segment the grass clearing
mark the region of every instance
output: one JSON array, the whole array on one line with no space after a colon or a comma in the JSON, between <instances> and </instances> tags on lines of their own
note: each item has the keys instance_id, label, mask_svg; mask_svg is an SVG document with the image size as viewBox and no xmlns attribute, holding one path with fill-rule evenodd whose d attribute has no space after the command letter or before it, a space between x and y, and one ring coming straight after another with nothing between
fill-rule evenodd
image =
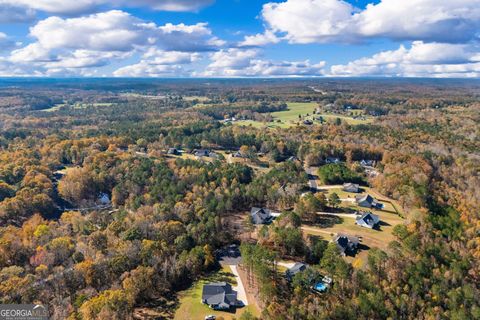
<instances>
[{"instance_id":1,"label":"grass clearing","mask_svg":"<svg viewBox=\"0 0 480 320\"><path fill-rule=\"evenodd\" d=\"M315 235L330 239L338 233L343 233L362 238L362 248L355 257L347 257L348 262L354 262L359 267L363 266L366 260L368 253L368 249L375 247L384 250L388 249L388 244L396 238L392 235L393 229L396 225L405 223L405 219L397 212L398 204L393 200L381 195L373 189L367 187L363 187L364 190L362 194L369 193L384 204L384 209L381 210L358 207L354 201L342 201L340 206L349 210L347 211L370 211L379 216L381 222L378 229L370 229L356 225L355 222L356 214L342 214L338 216L334 214L330 215L322 215L321 219L325 227L305 225L301 227L305 234ZM334 192L338 194L341 199L355 199L356 193L349 193L344 191L340 188L326 189L323 191L327 197Z\"/></svg>"},{"instance_id":2,"label":"grass clearing","mask_svg":"<svg viewBox=\"0 0 480 320\"><path fill-rule=\"evenodd\" d=\"M271 113L275 121L268 123L264 123L252 120L244 120L235 122L236 125L251 126L259 128L286 128L298 125L299 121L307 119L313 120L313 119L321 116L327 121L339 118L343 121L353 125L358 124L364 124L373 122L373 118L360 119L343 115L331 114L313 114L318 104L314 102L308 102L304 103L300 102L288 102L288 110L280 111ZM319 124L319 121L315 120L313 122Z\"/></svg>"},{"instance_id":3,"label":"grass clearing","mask_svg":"<svg viewBox=\"0 0 480 320\"><path fill-rule=\"evenodd\" d=\"M204 320L206 315L214 315L218 317L222 317L227 320L231 320L240 317L244 312L248 311L257 316L259 315L259 311L252 305L236 309L231 311L216 311L211 309L201 302L202 288L205 283L217 281L226 281L235 286L236 284L235 278L229 266L223 266L220 270L203 279L198 281L189 289L179 293L179 307L176 312L174 319L177 320L183 320L187 319L192 320Z\"/></svg>"}]
</instances>

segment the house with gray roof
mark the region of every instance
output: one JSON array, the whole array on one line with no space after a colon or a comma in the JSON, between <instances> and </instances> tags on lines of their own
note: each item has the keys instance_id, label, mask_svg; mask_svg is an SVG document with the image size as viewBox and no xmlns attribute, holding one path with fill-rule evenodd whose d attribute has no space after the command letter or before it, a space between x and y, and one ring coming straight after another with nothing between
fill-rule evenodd
<instances>
[{"instance_id":1,"label":"house with gray roof","mask_svg":"<svg viewBox=\"0 0 480 320\"><path fill-rule=\"evenodd\" d=\"M374 208L381 209L383 208L383 204L379 203L375 198L368 194L364 195L360 195L356 197L356 202L358 206L369 208Z\"/></svg>"},{"instance_id":2,"label":"house with gray roof","mask_svg":"<svg viewBox=\"0 0 480 320\"><path fill-rule=\"evenodd\" d=\"M349 183L345 183L343 186L343 190L347 192L356 193L360 192L359 191L359 184Z\"/></svg>"},{"instance_id":3,"label":"house with gray roof","mask_svg":"<svg viewBox=\"0 0 480 320\"><path fill-rule=\"evenodd\" d=\"M333 240L334 242L337 246L342 256L343 255L344 256L348 254L355 254L359 244L359 238L352 236L351 236L344 234L337 234Z\"/></svg>"},{"instance_id":4,"label":"house with gray roof","mask_svg":"<svg viewBox=\"0 0 480 320\"><path fill-rule=\"evenodd\" d=\"M364 212L360 215L362 216L357 217L355 223L360 226L367 228L373 229L374 228L378 225L380 221L379 216L374 214L370 212Z\"/></svg>"},{"instance_id":5,"label":"house with gray roof","mask_svg":"<svg viewBox=\"0 0 480 320\"><path fill-rule=\"evenodd\" d=\"M238 305L237 298L237 292L233 291L232 287L229 283L223 282L219 282L215 283L209 283L204 285L202 291L202 297L201 299L202 303L207 305L211 308L217 310L227 310Z\"/></svg>"},{"instance_id":6,"label":"house with gray roof","mask_svg":"<svg viewBox=\"0 0 480 320\"><path fill-rule=\"evenodd\" d=\"M303 263L299 262L296 262L293 266L285 271L285 275L288 280L292 280L295 275L306 270L307 269L307 265Z\"/></svg>"},{"instance_id":7,"label":"house with gray roof","mask_svg":"<svg viewBox=\"0 0 480 320\"><path fill-rule=\"evenodd\" d=\"M253 223L256 224L266 224L270 223L273 219L274 218L271 213L271 210L264 208L253 207L251 210L251 218Z\"/></svg>"},{"instance_id":8,"label":"house with gray roof","mask_svg":"<svg viewBox=\"0 0 480 320\"><path fill-rule=\"evenodd\" d=\"M176 148L169 148L167 152L167 154L172 155L179 155L182 153Z\"/></svg>"},{"instance_id":9,"label":"house with gray roof","mask_svg":"<svg viewBox=\"0 0 480 320\"><path fill-rule=\"evenodd\" d=\"M341 160L337 157L327 157L325 160L325 164L337 164L341 162Z\"/></svg>"}]
</instances>

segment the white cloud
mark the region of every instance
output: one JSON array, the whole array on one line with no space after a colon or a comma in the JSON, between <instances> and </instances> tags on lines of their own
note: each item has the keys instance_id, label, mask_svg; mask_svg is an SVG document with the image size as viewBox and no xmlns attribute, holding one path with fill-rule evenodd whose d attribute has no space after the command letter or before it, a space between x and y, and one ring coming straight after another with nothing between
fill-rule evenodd
<instances>
[{"instance_id":1,"label":"white cloud","mask_svg":"<svg viewBox=\"0 0 480 320\"><path fill-rule=\"evenodd\" d=\"M195 53L172 51L164 51L154 48L150 48L143 56L141 61L138 63L120 68L113 73L114 76L121 77L173 77L190 76L191 71L185 69L185 65L192 64L200 59L200 53Z\"/></svg>"},{"instance_id":2,"label":"white cloud","mask_svg":"<svg viewBox=\"0 0 480 320\"><path fill-rule=\"evenodd\" d=\"M142 63L150 65L167 65L189 63L198 57L198 51L214 50L225 43L214 36L206 23L198 23L193 25L177 24L168 24L161 26L136 18L125 12L116 10L75 18L50 17L39 22L30 29L30 34L36 41L12 52L8 61L22 65L28 64L42 71L66 69L73 72L75 68L80 72L85 68L104 66L116 60L126 59L136 53L145 53Z\"/></svg>"},{"instance_id":3,"label":"white cloud","mask_svg":"<svg viewBox=\"0 0 480 320\"><path fill-rule=\"evenodd\" d=\"M245 50L239 49L230 49L226 50L222 50L211 55L212 62L203 73L198 74L198 76L217 77L279 77L302 76L318 76L322 75L325 62L321 62L317 64L311 64L308 60L304 61L285 61L277 62L269 60L259 59L259 51L252 49Z\"/></svg>"},{"instance_id":4,"label":"white cloud","mask_svg":"<svg viewBox=\"0 0 480 320\"><path fill-rule=\"evenodd\" d=\"M472 45L437 43L426 43L419 41L415 41L409 49L402 46L397 50L385 51L376 54L371 57L367 57L356 60L344 65L335 65L331 67L331 75L340 76L393 76L416 77L476 77L480 76L480 56L478 53L478 48Z\"/></svg>"},{"instance_id":5,"label":"white cloud","mask_svg":"<svg viewBox=\"0 0 480 320\"><path fill-rule=\"evenodd\" d=\"M245 47L250 47L263 46L269 44L274 44L279 43L281 39L276 36L271 30L267 30L263 33L262 33L250 36L245 36L244 40L238 44L240 45L238 46Z\"/></svg>"},{"instance_id":6,"label":"white cloud","mask_svg":"<svg viewBox=\"0 0 480 320\"><path fill-rule=\"evenodd\" d=\"M122 11L115 10L78 18L64 19L57 17L50 17L41 21L36 25L30 29L30 35L36 38L39 44L46 49L85 49L103 51L126 51L133 50L135 46L142 46L150 44L154 35L156 27L155 25L136 18Z\"/></svg>"},{"instance_id":7,"label":"white cloud","mask_svg":"<svg viewBox=\"0 0 480 320\"><path fill-rule=\"evenodd\" d=\"M345 2L336 0L287 0L286 2L276 3L268 3L263 6L262 17L268 25L274 32L285 33L285 38L291 42L298 43L326 42L347 33L348 26L354 10L353 6Z\"/></svg>"},{"instance_id":8,"label":"white cloud","mask_svg":"<svg viewBox=\"0 0 480 320\"><path fill-rule=\"evenodd\" d=\"M201 54L197 53L186 52L174 51L163 51L156 48L150 48L143 56L144 59L149 61L150 64L164 65L183 64L189 64L199 60Z\"/></svg>"},{"instance_id":9,"label":"white cloud","mask_svg":"<svg viewBox=\"0 0 480 320\"><path fill-rule=\"evenodd\" d=\"M142 61L137 64L123 67L115 71L113 74L116 77L176 77L189 76L190 72L186 71L183 66L179 65L152 65L145 61Z\"/></svg>"},{"instance_id":10,"label":"white cloud","mask_svg":"<svg viewBox=\"0 0 480 320\"><path fill-rule=\"evenodd\" d=\"M153 0L138 0L133 2L135 6L147 6L152 8L156 10L171 11L183 12L188 11L197 11L201 9L214 3L214 0ZM127 5L133 6L132 1L123 1Z\"/></svg>"},{"instance_id":11,"label":"white cloud","mask_svg":"<svg viewBox=\"0 0 480 320\"><path fill-rule=\"evenodd\" d=\"M22 10L30 15L34 12L31 10L41 11L53 14L64 14L69 15L93 12L104 6L112 8L122 8L123 6L136 7L148 7L155 10L170 11L197 11L204 7L212 4L215 0L137 0L133 1L127 0L0 0L0 11L15 8L15 10ZM25 19L25 15L17 17L21 20Z\"/></svg>"},{"instance_id":12,"label":"white cloud","mask_svg":"<svg viewBox=\"0 0 480 320\"><path fill-rule=\"evenodd\" d=\"M180 24L176 25L169 23L158 28L161 36L159 40L163 49L173 51L209 51L217 49L217 48L225 45L225 41L219 39L213 36L211 31L208 27L208 23L198 23L194 25L190 25Z\"/></svg>"},{"instance_id":13,"label":"white cloud","mask_svg":"<svg viewBox=\"0 0 480 320\"><path fill-rule=\"evenodd\" d=\"M8 23L25 22L32 21L35 17L35 10L26 7L14 5L13 4L3 3L0 0L0 23Z\"/></svg>"},{"instance_id":14,"label":"white cloud","mask_svg":"<svg viewBox=\"0 0 480 320\"><path fill-rule=\"evenodd\" d=\"M44 11L49 13L60 14L72 14L85 12L90 10L94 7L101 3L102 0L0 0L0 5L7 5L26 8L35 10Z\"/></svg>"},{"instance_id":15,"label":"white cloud","mask_svg":"<svg viewBox=\"0 0 480 320\"><path fill-rule=\"evenodd\" d=\"M288 0L280 3L268 3L263 6L262 16L269 29L285 36L283 37L292 43L358 42L373 37L385 37L397 40L417 40L443 42L465 42L478 37L478 29L480 25L480 0L382 0L377 4L369 4L363 11L344 1L338 0Z\"/></svg>"}]
</instances>

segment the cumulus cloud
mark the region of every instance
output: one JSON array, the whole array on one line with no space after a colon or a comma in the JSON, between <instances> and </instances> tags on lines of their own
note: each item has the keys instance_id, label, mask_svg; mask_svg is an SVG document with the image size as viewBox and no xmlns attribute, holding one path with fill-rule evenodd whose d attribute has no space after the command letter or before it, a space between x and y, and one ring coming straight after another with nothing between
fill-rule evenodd
<instances>
[{"instance_id":1,"label":"cumulus cloud","mask_svg":"<svg viewBox=\"0 0 480 320\"><path fill-rule=\"evenodd\" d=\"M371 57L367 57L356 60L344 65L335 65L331 67L331 75L340 76L392 76L415 77L476 77L480 76L480 57L478 48L475 45L439 43L426 43L419 41L415 41L409 49L402 45L398 50L384 51L376 54Z\"/></svg>"},{"instance_id":2,"label":"cumulus cloud","mask_svg":"<svg viewBox=\"0 0 480 320\"><path fill-rule=\"evenodd\" d=\"M263 6L262 16L269 29L284 36L290 43L323 43L333 41L354 42L376 37L384 37L396 40L419 40L433 42L465 42L478 37L478 31L480 24L480 0L474 0L382 0L376 4L369 4L363 11L344 1L338 0L288 0L280 3L268 3Z\"/></svg>"},{"instance_id":3,"label":"cumulus cloud","mask_svg":"<svg viewBox=\"0 0 480 320\"><path fill-rule=\"evenodd\" d=\"M39 22L30 29L30 34L36 41L12 52L8 60L18 64L29 64L38 68L47 70L64 68L68 69L97 67L106 65L113 61L127 58L136 53L142 53L146 52L144 58L150 65L169 64L167 60L182 62L197 56L196 52L214 50L225 43L214 36L206 23L198 23L193 25L177 24L168 24L161 26L137 18L123 11L113 10L106 12L75 18L50 17Z\"/></svg>"},{"instance_id":4,"label":"cumulus cloud","mask_svg":"<svg viewBox=\"0 0 480 320\"><path fill-rule=\"evenodd\" d=\"M214 3L214 0L160 0L162 1L156 0L139 0L134 2L135 6L139 6L141 5L150 7L156 10L171 11L183 12L188 11L197 11L201 9ZM133 5L131 1L123 1L127 5Z\"/></svg>"},{"instance_id":5,"label":"cumulus cloud","mask_svg":"<svg viewBox=\"0 0 480 320\"><path fill-rule=\"evenodd\" d=\"M143 56L141 61L138 63L120 68L113 73L114 76L119 77L173 77L189 76L192 72L184 67L200 59L200 54L196 53L172 51L164 51L154 48L150 48Z\"/></svg>"},{"instance_id":6,"label":"cumulus cloud","mask_svg":"<svg viewBox=\"0 0 480 320\"><path fill-rule=\"evenodd\" d=\"M316 64L311 64L308 60L304 61L280 61L280 62L262 59L259 58L260 51L253 49L244 50L236 48L232 48L227 50L221 50L211 55L211 62L203 73L198 76L219 77L279 77L318 76L322 75L325 64L323 61Z\"/></svg>"},{"instance_id":7,"label":"cumulus cloud","mask_svg":"<svg viewBox=\"0 0 480 320\"><path fill-rule=\"evenodd\" d=\"M0 23L14 23L27 22L31 21L35 19L35 10L31 9L31 8L19 6L7 3L2 3L0 0Z\"/></svg>"},{"instance_id":8,"label":"cumulus cloud","mask_svg":"<svg viewBox=\"0 0 480 320\"><path fill-rule=\"evenodd\" d=\"M250 47L263 46L269 44L274 44L279 43L281 39L276 36L271 30L267 30L263 33L261 33L254 35L249 36L245 36L244 40L238 44L241 47Z\"/></svg>"},{"instance_id":9,"label":"cumulus cloud","mask_svg":"<svg viewBox=\"0 0 480 320\"><path fill-rule=\"evenodd\" d=\"M127 0L0 0L0 12L3 10L10 10L14 7L18 14L23 12L23 15L18 16L19 19L25 19L28 15L32 15L34 11L41 11L54 14L63 14L70 15L75 14L90 13L95 11L104 6L112 8L120 8L124 6L137 7L148 7L155 10L170 11L197 11L204 7L212 4L215 0L137 0L133 1Z\"/></svg>"}]
</instances>

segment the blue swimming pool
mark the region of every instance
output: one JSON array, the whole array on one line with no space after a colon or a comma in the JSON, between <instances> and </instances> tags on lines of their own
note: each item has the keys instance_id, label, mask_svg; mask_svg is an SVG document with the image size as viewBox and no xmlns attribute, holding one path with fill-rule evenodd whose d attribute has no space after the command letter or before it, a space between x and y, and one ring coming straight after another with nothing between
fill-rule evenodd
<instances>
[{"instance_id":1,"label":"blue swimming pool","mask_svg":"<svg viewBox=\"0 0 480 320\"><path fill-rule=\"evenodd\" d=\"M314 285L314 288L316 291L323 292L327 290L327 285L322 282L319 282Z\"/></svg>"}]
</instances>

